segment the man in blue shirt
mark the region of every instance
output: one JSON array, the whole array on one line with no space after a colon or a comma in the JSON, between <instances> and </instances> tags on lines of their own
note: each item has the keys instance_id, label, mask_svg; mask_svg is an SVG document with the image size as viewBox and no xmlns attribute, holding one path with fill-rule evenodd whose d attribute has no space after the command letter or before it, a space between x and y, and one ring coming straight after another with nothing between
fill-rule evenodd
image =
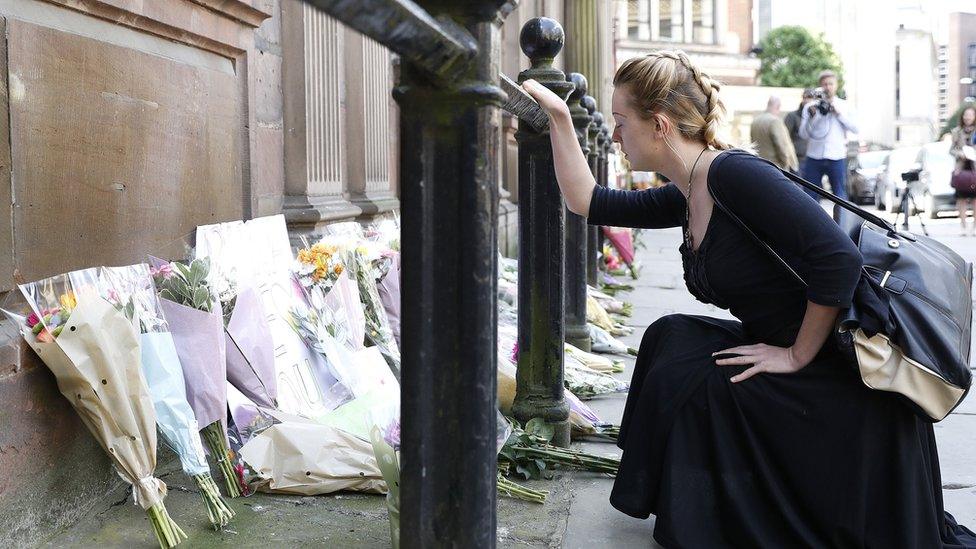
<instances>
[{"instance_id":1,"label":"man in blue shirt","mask_svg":"<svg viewBox=\"0 0 976 549\"><path fill-rule=\"evenodd\" d=\"M846 180L847 132L858 133L852 110L843 99L836 97L838 82L837 76L833 71L825 70L819 75L819 85L823 90L830 108L824 115L817 107L819 99L813 99L807 103L803 111L799 133L801 137L807 140L806 157L801 168L802 177L815 184L820 184L823 176L827 175L832 193L841 198L847 199ZM816 199L820 198L810 193Z\"/></svg>"}]
</instances>

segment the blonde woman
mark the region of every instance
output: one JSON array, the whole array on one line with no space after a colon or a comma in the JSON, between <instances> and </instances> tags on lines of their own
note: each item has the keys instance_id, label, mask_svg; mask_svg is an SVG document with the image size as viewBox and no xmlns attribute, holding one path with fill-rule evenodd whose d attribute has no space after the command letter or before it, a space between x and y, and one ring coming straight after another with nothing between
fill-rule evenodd
<instances>
[{"instance_id":1,"label":"blonde woman","mask_svg":"<svg viewBox=\"0 0 976 549\"><path fill-rule=\"evenodd\" d=\"M698 300L728 309L739 321L678 314L662 317L646 330L639 352L618 440L624 456L609 500L616 509L640 519L655 514L654 538L665 547L976 547L976 537L944 514L933 428L890 394L868 390L829 337L840 308L850 307L862 264L858 249L822 209L777 169L748 153L732 150L719 136L724 110L717 83L702 72L681 52L662 51L626 61L615 74L613 100L614 138L635 170L660 172L674 183L646 191L620 191L596 186L578 144L566 103L533 80L524 86L550 114L556 175L568 207L594 224L650 228L681 227L685 236L680 247L688 289ZM709 185L727 207L779 253L810 285L803 287L713 202Z\"/></svg>"}]
</instances>

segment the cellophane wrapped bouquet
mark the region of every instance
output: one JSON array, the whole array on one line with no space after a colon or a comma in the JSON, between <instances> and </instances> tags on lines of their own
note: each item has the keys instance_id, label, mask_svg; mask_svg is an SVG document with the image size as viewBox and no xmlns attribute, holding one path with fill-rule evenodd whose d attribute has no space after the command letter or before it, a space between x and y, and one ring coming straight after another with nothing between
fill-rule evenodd
<instances>
[{"instance_id":1,"label":"cellophane wrapped bouquet","mask_svg":"<svg viewBox=\"0 0 976 549\"><path fill-rule=\"evenodd\" d=\"M35 282L19 285L20 292L10 292L4 308L8 315L17 321L25 340L55 376L60 391L75 409L82 421L108 455L120 476L133 487L133 500L146 511L160 547L173 547L186 538L185 532L170 518L165 506L166 485L154 476L157 446L156 429L157 419L152 398L143 372L138 326L128 317L100 295L97 269L86 269L56 276Z\"/></svg>"}]
</instances>

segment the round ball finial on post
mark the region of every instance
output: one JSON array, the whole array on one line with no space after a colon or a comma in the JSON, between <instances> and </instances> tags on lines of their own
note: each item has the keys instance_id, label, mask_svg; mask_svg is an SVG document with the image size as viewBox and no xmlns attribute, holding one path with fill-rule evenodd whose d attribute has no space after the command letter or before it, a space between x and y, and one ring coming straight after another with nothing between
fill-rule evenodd
<instances>
[{"instance_id":1,"label":"round ball finial on post","mask_svg":"<svg viewBox=\"0 0 976 549\"><path fill-rule=\"evenodd\" d=\"M565 100L574 89L574 85L568 81L565 74L553 65L554 58L562 49L564 42L564 33L560 24L551 18L538 17L526 22L521 31L520 38L521 49L530 59L532 67L519 73L518 80L520 84L529 79L533 79ZM544 147L550 147L548 131L537 133L520 131L516 133L516 139L521 147L529 141L540 140L545 142Z\"/></svg>"},{"instance_id":2,"label":"round ball finial on post","mask_svg":"<svg viewBox=\"0 0 976 549\"><path fill-rule=\"evenodd\" d=\"M545 66L550 66L563 47L565 39L565 34L563 28L556 20L545 17L536 17L526 22L521 31L519 41L522 51L531 60L533 69Z\"/></svg>"},{"instance_id":3,"label":"round ball finial on post","mask_svg":"<svg viewBox=\"0 0 976 549\"><path fill-rule=\"evenodd\" d=\"M575 87L568 100L570 104L582 101L586 95L588 90L588 85L586 77L580 73L572 72L567 75L567 81L573 83ZM581 102L581 106L586 107Z\"/></svg>"},{"instance_id":4,"label":"round ball finial on post","mask_svg":"<svg viewBox=\"0 0 976 549\"><path fill-rule=\"evenodd\" d=\"M586 108L587 112L592 115L596 112L597 105L595 100L591 95L587 95L582 99L581 103L584 108Z\"/></svg>"}]
</instances>

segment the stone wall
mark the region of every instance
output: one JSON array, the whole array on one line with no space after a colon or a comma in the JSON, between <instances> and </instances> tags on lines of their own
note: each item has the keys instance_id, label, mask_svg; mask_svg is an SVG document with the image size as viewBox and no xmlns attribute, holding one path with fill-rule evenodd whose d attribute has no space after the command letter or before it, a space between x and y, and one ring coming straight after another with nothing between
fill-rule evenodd
<instances>
[{"instance_id":1,"label":"stone wall","mask_svg":"<svg viewBox=\"0 0 976 549\"><path fill-rule=\"evenodd\" d=\"M32 280L83 267L142 262L147 251L162 255L174 250L179 239L201 224L280 212L283 180L280 23L277 0L0 0L1 63L0 111L0 219L0 295L18 280ZM38 540L81 517L120 481L103 452L58 391L53 376L21 341L13 326L0 321L0 514L0 546L21 546Z\"/></svg>"}]
</instances>

